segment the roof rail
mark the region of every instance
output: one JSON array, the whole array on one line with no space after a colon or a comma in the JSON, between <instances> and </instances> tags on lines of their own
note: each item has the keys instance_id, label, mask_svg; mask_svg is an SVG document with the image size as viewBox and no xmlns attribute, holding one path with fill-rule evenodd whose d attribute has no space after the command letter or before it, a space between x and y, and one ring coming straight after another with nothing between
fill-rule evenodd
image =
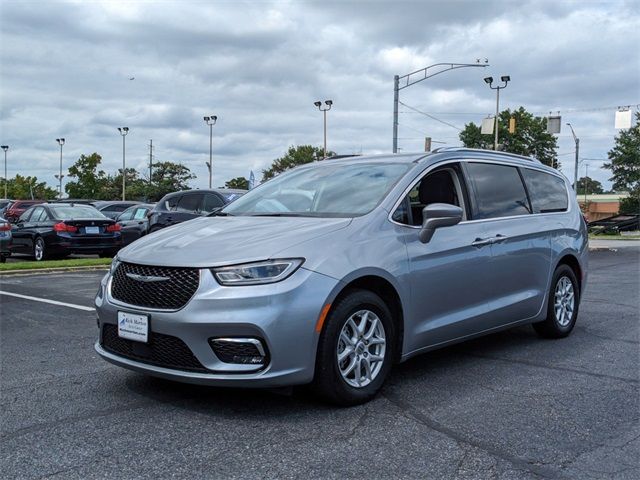
<instances>
[{"instance_id":1,"label":"roof rail","mask_svg":"<svg viewBox=\"0 0 640 480\"><path fill-rule=\"evenodd\" d=\"M522 160L530 161L536 163L541 163L540 161L534 158L530 157L509 152L482 149L462 147L439 147L430 153L438 153L456 151L465 152L463 151L495 155L508 156Z\"/></svg>"}]
</instances>

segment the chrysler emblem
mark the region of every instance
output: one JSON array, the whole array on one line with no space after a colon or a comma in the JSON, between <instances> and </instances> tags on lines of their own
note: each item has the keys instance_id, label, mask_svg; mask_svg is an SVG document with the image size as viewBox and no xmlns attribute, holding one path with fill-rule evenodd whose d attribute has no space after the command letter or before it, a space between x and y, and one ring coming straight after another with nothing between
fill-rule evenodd
<instances>
[{"instance_id":1,"label":"chrysler emblem","mask_svg":"<svg viewBox=\"0 0 640 480\"><path fill-rule=\"evenodd\" d=\"M155 276L142 275L130 273L126 273L125 275L130 278L137 281L146 283L157 282L161 282L166 281L170 279L169 277Z\"/></svg>"}]
</instances>

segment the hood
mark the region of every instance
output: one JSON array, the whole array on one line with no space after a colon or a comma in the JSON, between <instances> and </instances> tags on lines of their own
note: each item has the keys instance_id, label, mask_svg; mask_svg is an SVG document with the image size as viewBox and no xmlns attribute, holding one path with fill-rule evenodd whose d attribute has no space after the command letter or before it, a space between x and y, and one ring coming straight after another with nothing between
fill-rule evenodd
<instances>
[{"instance_id":1,"label":"hood","mask_svg":"<svg viewBox=\"0 0 640 480\"><path fill-rule=\"evenodd\" d=\"M149 265L206 267L236 264L271 258L279 252L298 244L346 227L351 223L351 218L280 217L219 216L198 218L169 227L143 237L125 248L118 253L118 258L123 261Z\"/></svg>"}]
</instances>

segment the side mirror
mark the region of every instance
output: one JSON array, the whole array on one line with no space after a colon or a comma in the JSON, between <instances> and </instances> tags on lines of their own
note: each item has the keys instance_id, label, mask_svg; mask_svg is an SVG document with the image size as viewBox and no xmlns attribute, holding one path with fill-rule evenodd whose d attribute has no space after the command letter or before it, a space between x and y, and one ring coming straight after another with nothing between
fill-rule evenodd
<instances>
[{"instance_id":1,"label":"side mirror","mask_svg":"<svg viewBox=\"0 0 640 480\"><path fill-rule=\"evenodd\" d=\"M463 211L460 207L449 204L439 203L434 203L423 208L423 224L419 234L419 238L422 243L428 243L431 239L437 228L451 226L458 224L462 219L463 215Z\"/></svg>"}]
</instances>

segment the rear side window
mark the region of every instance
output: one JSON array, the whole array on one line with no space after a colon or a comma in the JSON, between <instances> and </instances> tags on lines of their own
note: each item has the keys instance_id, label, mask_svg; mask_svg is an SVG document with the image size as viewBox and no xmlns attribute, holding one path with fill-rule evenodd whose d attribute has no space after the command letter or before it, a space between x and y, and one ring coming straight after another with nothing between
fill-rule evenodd
<instances>
[{"instance_id":1,"label":"rear side window","mask_svg":"<svg viewBox=\"0 0 640 480\"><path fill-rule=\"evenodd\" d=\"M33 209L27 209L26 211L21 214L18 220L22 222L24 222L28 221L33 211Z\"/></svg>"},{"instance_id":2,"label":"rear side window","mask_svg":"<svg viewBox=\"0 0 640 480\"><path fill-rule=\"evenodd\" d=\"M187 194L182 196L177 206L176 211L181 212L194 212L199 211L202 199L202 194Z\"/></svg>"},{"instance_id":3,"label":"rear side window","mask_svg":"<svg viewBox=\"0 0 640 480\"><path fill-rule=\"evenodd\" d=\"M61 220L76 219L102 219L107 218L104 214L92 206L84 205L69 205L67 206L52 206L50 207L56 218Z\"/></svg>"},{"instance_id":4,"label":"rear side window","mask_svg":"<svg viewBox=\"0 0 640 480\"><path fill-rule=\"evenodd\" d=\"M224 202L215 194L205 194L204 199L202 210L205 213L212 213L215 208L219 208L223 206Z\"/></svg>"},{"instance_id":5,"label":"rear side window","mask_svg":"<svg viewBox=\"0 0 640 480\"><path fill-rule=\"evenodd\" d=\"M475 163L471 162L466 165L469 173L469 180L475 193L474 219L484 219L531 214L526 192L517 168L511 166L486 163Z\"/></svg>"},{"instance_id":6,"label":"rear side window","mask_svg":"<svg viewBox=\"0 0 640 480\"><path fill-rule=\"evenodd\" d=\"M169 211L174 211L177 207L179 200L183 197L179 195L175 195L175 196L170 197L164 202L165 206L165 209Z\"/></svg>"},{"instance_id":7,"label":"rear side window","mask_svg":"<svg viewBox=\"0 0 640 480\"><path fill-rule=\"evenodd\" d=\"M531 199L533 213L545 213L566 211L568 208L568 197L565 182L563 179L551 174L536 170L525 168L521 170Z\"/></svg>"}]
</instances>

